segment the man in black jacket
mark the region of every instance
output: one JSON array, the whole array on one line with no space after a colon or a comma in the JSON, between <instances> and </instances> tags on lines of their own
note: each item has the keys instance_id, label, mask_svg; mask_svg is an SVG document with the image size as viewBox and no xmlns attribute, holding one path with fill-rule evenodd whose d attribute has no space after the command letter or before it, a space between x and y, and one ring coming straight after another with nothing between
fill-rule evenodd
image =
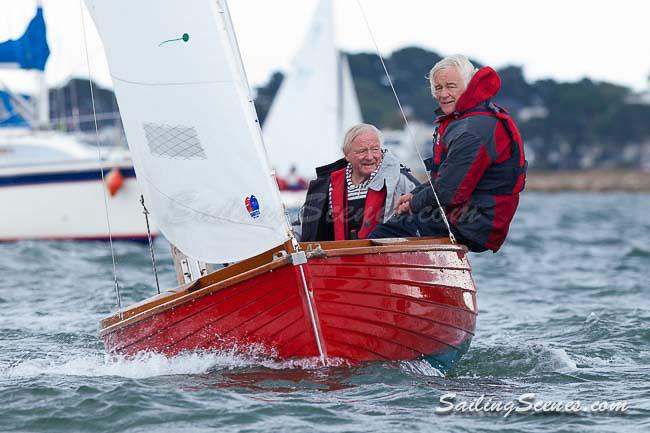
<instances>
[{"instance_id":1,"label":"man in black jacket","mask_svg":"<svg viewBox=\"0 0 650 433\"><path fill-rule=\"evenodd\" d=\"M301 232L299 236L301 241L364 239L372 232L378 223L386 221L392 216L394 207L399 197L414 188L417 181L402 167L394 155L382 149L382 135L373 125L360 124L353 127L346 133L343 148L344 158L325 166L317 168L317 178L310 183L305 203L301 215Z\"/></svg>"}]
</instances>

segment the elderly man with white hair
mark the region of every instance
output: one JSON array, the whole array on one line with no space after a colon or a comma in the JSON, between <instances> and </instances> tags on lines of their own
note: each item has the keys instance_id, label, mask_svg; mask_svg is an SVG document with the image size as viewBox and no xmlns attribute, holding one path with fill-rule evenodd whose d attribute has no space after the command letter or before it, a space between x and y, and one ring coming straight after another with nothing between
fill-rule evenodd
<instances>
[{"instance_id":1,"label":"elderly man with white hair","mask_svg":"<svg viewBox=\"0 0 650 433\"><path fill-rule=\"evenodd\" d=\"M517 127L507 111L492 102L501 85L500 77L492 68L484 67L477 70L465 56L453 55L438 62L429 73L432 94L439 104L442 115L437 119L433 145L434 155L431 164L431 180L441 206L448 218L451 230L455 237L473 251L498 250L504 242L519 202L519 195L524 187L527 164L525 160L523 142ZM445 236L449 233L429 183L421 185L398 200L395 217L385 224L380 225L369 237Z\"/></svg>"},{"instance_id":2,"label":"elderly man with white hair","mask_svg":"<svg viewBox=\"0 0 650 433\"><path fill-rule=\"evenodd\" d=\"M359 124L349 129L344 137L343 152L345 157L333 163L316 169L317 178L310 183L305 203L301 215L301 226L299 236L301 241L312 241L364 239L374 230L378 223L385 222L392 216L399 197L413 189L417 182L399 162L395 155L384 149L382 145L382 135L377 128L369 124Z\"/></svg>"}]
</instances>

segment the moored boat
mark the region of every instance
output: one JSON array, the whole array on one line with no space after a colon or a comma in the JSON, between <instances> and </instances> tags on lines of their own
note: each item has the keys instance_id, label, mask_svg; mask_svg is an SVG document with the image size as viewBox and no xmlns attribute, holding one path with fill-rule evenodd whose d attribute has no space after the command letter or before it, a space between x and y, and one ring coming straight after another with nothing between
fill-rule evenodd
<instances>
[{"instance_id":1,"label":"moored boat","mask_svg":"<svg viewBox=\"0 0 650 433\"><path fill-rule=\"evenodd\" d=\"M0 201L4 204L0 229L0 241L35 240L109 240L106 211L109 215L111 224L110 236L116 240L146 240L148 235L142 208L139 202L140 194L131 160L126 150L116 149L110 153L110 157L98 161L96 149L82 144L67 135L54 132L16 130L11 134L6 131L0 136ZM157 235L156 227L152 225L152 235ZM102 198L106 189L107 203ZM102 180L102 168L105 174Z\"/></svg>"},{"instance_id":2,"label":"moored boat","mask_svg":"<svg viewBox=\"0 0 650 433\"><path fill-rule=\"evenodd\" d=\"M104 240L113 239L144 240L148 238L147 228L140 201L140 190L136 183L133 165L127 150L118 147L101 149L85 144L72 134L49 130L49 99L44 72L49 55L43 11L40 5L21 38L0 43L0 68L17 68L34 71L40 87L40 94L35 99L16 94L7 89L0 101L0 201L3 205L0 229L0 242L32 239L45 240ZM151 229L153 237L158 233L153 223ZM102 192L108 190L105 204ZM112 225L107 225L107 212Z\"/></svg>"}]
</instances>

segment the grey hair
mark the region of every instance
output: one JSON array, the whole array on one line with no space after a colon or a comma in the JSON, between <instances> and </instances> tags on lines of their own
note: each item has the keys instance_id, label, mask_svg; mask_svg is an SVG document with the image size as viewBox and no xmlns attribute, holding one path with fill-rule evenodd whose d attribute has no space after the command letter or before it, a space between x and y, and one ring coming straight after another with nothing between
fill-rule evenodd
<instances>
[{"instance_id":1,"label":"grey hair","mask_svg":"<svg viewBox=\"0 0 650 433\"><path fill-rule=\"evenodd\" d=\"M432 95L434 92L434 75L439 71L446 68L454 67L459 71L466 88L477 70L473 64L469 60L465 55L456 55L449 56L444 58L435 64L428 74L428 78L430 82Z\"/></svg>"},{"instance_id":2,"label":"grey hair","mask_svg":"<svg viewBox=\"0 0 650 433\"><path fill-rule=\"evenodd\" d=\"M379 141L380 145L383 149L383 137L379 129L374 126L370 124L361 123L351 127L346 133L344 137L344 142L342 147L343 153L347 155L350 149L352 142L360 135L367 132L371 132L375 134Z\"/></svg>"}]
</instances>

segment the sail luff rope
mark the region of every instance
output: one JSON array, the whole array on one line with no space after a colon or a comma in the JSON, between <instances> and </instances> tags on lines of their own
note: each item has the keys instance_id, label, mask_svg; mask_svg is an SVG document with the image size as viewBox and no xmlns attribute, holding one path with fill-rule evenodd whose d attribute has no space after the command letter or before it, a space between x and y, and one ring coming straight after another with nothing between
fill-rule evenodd
<instances>
[{"instance_id":1,"label":"sail luff rope","mask_svg":"<svg viewBox=\"0 0 650 433\"><path fill-rule=\"evenodd\" d=\"M105 214L109 238L109 242L112 261L112 269L118 307L118 313L122 319L122 312L120 291L118 282L116 262L109 212L109 206L106 187L105 189L105 177L104 168L101 157L101 144L99 139L94 92L92 82L91 68L86 35L86 30L82 0L79 1L80 9L83 41L87 65L93 116L95 133L96 145L98 152L98 161L101 175Z\"/></svg>"},{"instance_id":2,"label":"sail luff rope","mask_svg":"<svg viewBox=\"0 0 650 433\"><path fill-rule=\"evenodd\" d=\"M439 198L436 192L430 175L420 151L415 141L415 138L397 93L392 79L389 73L375 37L360 0L356 0L372 41L377 55L381 63L386 76L404 121L411 143L415 149L421 162L424 167L428 182L433 192L437 204L449 233L449 237L453 245L456 244L456 240L453 234L444 209L441 205Z\"/></svg>"}]
</instances>

